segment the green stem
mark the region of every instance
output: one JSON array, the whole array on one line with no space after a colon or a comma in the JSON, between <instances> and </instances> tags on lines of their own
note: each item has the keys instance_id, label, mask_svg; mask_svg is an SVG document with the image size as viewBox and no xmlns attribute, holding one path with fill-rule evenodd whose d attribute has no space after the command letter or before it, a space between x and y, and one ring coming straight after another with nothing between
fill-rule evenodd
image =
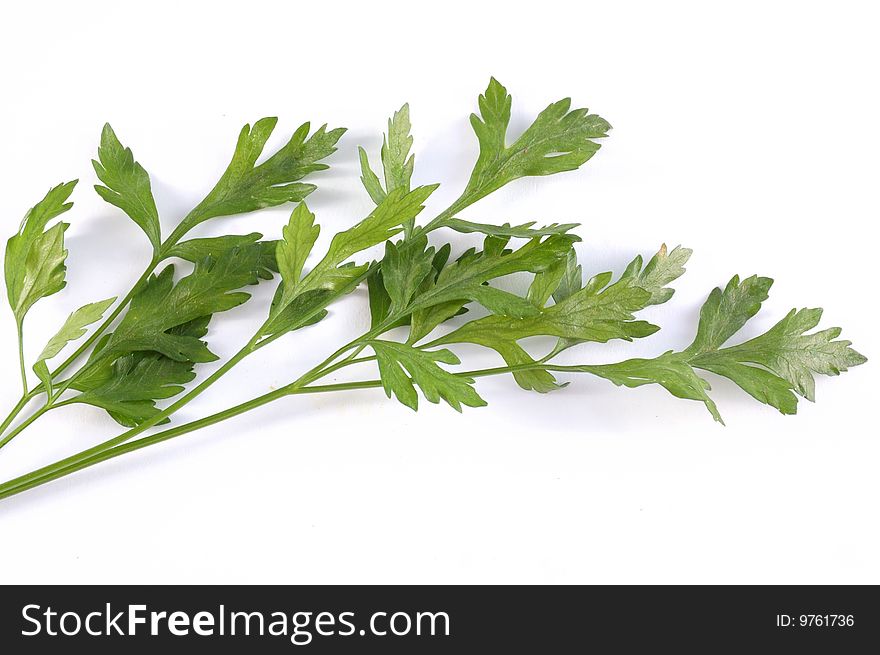
<instances>
[{"instance_id":1,"label":"green stem","mask_svg":"<svg viewBox=\"0 0 880 655\"><path fill-rule=\"evenodd\" d=\"M0 485L0 500L12 496L112 458L147 447L225 420L288 395L313 393L379 386L379 381L371 381L367 383L350 383L346 385L329 385L325 387L312 387L291 391L283 388L208 417L104 450L86 458L81 458L68 464L64 464L65 460Z\"/></svg>"},{"instance_id":2,"label":"green stem","mask_svg":"<svg viewBox=\"0 0 880 655\"><path fill-rule=\"evenodd\" d=\"M0 500L6 498L115 457L159 443L226 420L289 395L293 395L375 388L383 386L381 380L369 380L317 386L303 386L299 380L286 386L209 416L136 440L97 450L92 449L17 478L0 485ZM534 363L481 369L454 374L460 377L477 378L532 369L541 369L562 372L589 372L590 366L566 366ZM354 364L361 360L350 360L347 364ZM328 374L333 367L329 367L324 374Z\"/></svg>"},{"instance_id":3,"label":"green stem","mask_svg":"<svg viewBox=\"0 0 880 655\"><path fill-rule=\"evenodd\" d=\"M75 397L63 400L59 400L61 392L69 386L69 380L66 380L57 387L52 399L48 403L38 410L38 414L34 416L15 428L12 432L0 440L0 449L4 446L39 417L51 410L78 402ZM0 425L0 435L2 435L28 402L40 394L41 389L36 387L20 398L18 402Z\"/></svg>"},{"instance_id":4,"label":"green stem","mask_svg":"<svg viewBox=\"0 0 880 655\"><path fill-rule=\"evenodd\" d=\"M372 361L376 359L376 355L371 355L358 358L350 356L328 367L322 371L321 377L323 377L350 365ZM359 350L355 350L352 354L356 354Z\"/></svg>"},{"instance_id":5,"label":"green stem","mask_svg":"<svg viewBox=\"0 0 880 655\"><path fill-rule=\"evenodd\" d=\"M70 466L126 442L162 421L197 397L251 352L252 340L211 375L201 383L164 410L143 423L104 442L50 465L37 470L30 474L34 476L48 473L55 469ZM3 443L9 440L52 406L45 406L7 436Z\"/></svg>"},{"instance_id":6,"label":"green stem","mask_svg":"<svg viewBox=\"0 0 880 655\"><path fill-rule=\"evenodd\" d=\"M327 374L345 366L363 361L367 361L372 358L354 358L366 345L368 341L375 338L385 332L398 319L399 315L388 316L384 322L357 338L342 346L319 364L311 369L286 388L302 388ZM354 350L353 354L337 364L334 364L335 360L350 350Z\"/></svg>"},{"instance_id":7,"label":"green stem","mask_svg":"<svg viewBox=\"0 0 880 655\"><path fill-rule=\"evenodd\" d=\"M255 345L262 332L262 328L241 350L200 384L164 410L147 421L104 442L2 485L0 489L11 488L15 483L28 484L27 489L37 485L28 482L48 476L47 481L58 471L67 469L78 470L78 465L123 444L171 415L194 399L254 350ZM304 386L307 379L317 375L321 367L327 365L323 363L312 369L292 384L266 395L272 397L265 400L261 397L247 402L229 410L228 417L224 411L206 420L222 415L221 420L268 402L275 397L289 394L295 385ZM14 430L0 443L0 447L9 441L52 406L48 404ZM324 362L330 363L340 354L354 346L350 345L338 350Z\"/></svg>"},{"instance_id":8,"label":"green stem","mask_svg":"<svg viewBox=\"0 0 880 655\"><path fill-rule=\"evenodd\" d=\"M0 441L0 449L6 445L20 433L36 420L50 409L52 408L52 404L46 404L32 414L21 423L4 436Z\"/></svg>"},{"instance_id":9,"label":"green stem","mask_svg":"<svg viewBox=\"0 0 880 655\"><path fill-rule=\"evenodd\" d=\"M452 217L471 203L462 196L446 209L429 222L420 230L417 228L416 232L428 233L437 229L442 228L445 220Z\"/></svg>"},{"instance_id":10,"label":"green stem","mask_svg":"<svg viewBox=\"0 0 880 655\"><path fill-rule=\"evenodd\" d=\"M17 329L18 351L19 362L21 381L23 389L23 394L27 396L28 390L28 386L24 354L23 333L23 327L22 322L20 319L17 323Z\"/></svg>"},{"instance_id":11,"label":"green stem","mask_svg":"<svg viewBox=\"0 0 880 655\"><path fill-rule=\"evenodd\" d=\"M17 403L12 409L0 425L0 435L3 434L16 417L33 397L38 394L31 392L23 394Z\"/></svg>"}]
</instances>

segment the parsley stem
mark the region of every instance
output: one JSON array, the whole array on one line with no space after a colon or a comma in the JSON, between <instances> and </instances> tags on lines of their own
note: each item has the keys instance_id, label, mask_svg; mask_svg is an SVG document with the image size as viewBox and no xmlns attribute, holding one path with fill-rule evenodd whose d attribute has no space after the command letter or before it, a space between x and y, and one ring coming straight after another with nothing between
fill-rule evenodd
<instances>
[{"instance_id":1,"label":"parsley stem","mask_svg":"<svg viewBox=\"0 0 880 655\"><path fill-rule=\"evenodd\" d=\"M0 425L0 434L2 434L9 426L24 407L36 394L28 393L24 393L17 403L12 409Z\"/></svg>"},{"instance_id":2,"label":"parsley stem","mask_svg":"<svg viewBox=\"0 0 880 655\"><path fill-rule=\"evenodd\" d=\"M68 475L80 470L127 453L142 449L226 420L287 396L377 388L382 386L381 380L367 380L325 385L301 386L298 381L209 416L132 441L121 442L120 437L130 434L133 430L99 446L12 480L0 485L0 500ZM581 367L558 366L537 364L513 365L456 373L457 376L474 378L496 375L537 368L575 372L583 371ZM106 446L113 441L118 441L111 447ZM350 360L349 365L361 360Z\"/></svg>"},{"instance_id":3,"label":"parsley stem","mask_svg":"<svg viewBox=\"0 0 880 655\"><path fill-rule=\"evenodd\" d=\"M209 387L250 353L252 345L255 339L252 340L220 367L210 376L170 406L141 424L97 445L35 471L29 475L47 474L53 470L75 465L104 451L129 441L138 435L162 421L194 399ZM41 415L53 407L46 405L7 436L0 444L1 446Z\"/></svg>"},{"instance_id":4,"label":"parsley stem","mask_svg":"<svg viewBox=\"0 0 880 655\"><path fill-rule=\"evenodd\" d=\"M23 390L23 394L28 394L28 384L27 380L24 353L23 334L22 323L19 319L17 323L17 332L18 350L20 373Z\"/></svg>"},{"instance_id":5,"label":"parsley stem","mask_svg":"<svg viewBox=\"0 0 880 655\"><path fill-rule=\"evenodd\" d=\"M371 355L358 358L350 356L343 360L326 368L322 373L322 377L327 375L347 366L372 361L376 359L375 355ZM360 351L356 350L351 355L355 355Z\"/></svg>"},{"instance_id":6,"label":"parsley stem","mask_svg":"<svg viewBox=\"0 0 880 655\"><path fill-rule=\"evenodd\" d=\"M45 413L52 408L52 404L46 404L37 410L4 436L0 441L0 448L4 447L7 444L32 423Z\"/></svg>"},{"instance_id":7,"label":"parsley stem","mask_svg":"<svg viewBox=\"0 0 880 655\"><path fill-rule=\"evenodd\" d=\"M420 231L424 233L428 233L435 230L443 227L443 223L448 219L453 217L456 213L473 203L462 196L451 205L426 224Z\"/></svg>"}]
</instances>

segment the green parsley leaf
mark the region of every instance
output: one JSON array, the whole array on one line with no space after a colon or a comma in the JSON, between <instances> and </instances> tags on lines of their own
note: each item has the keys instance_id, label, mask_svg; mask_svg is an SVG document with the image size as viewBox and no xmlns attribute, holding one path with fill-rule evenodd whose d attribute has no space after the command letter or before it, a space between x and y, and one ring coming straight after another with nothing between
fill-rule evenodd
<instances>
[{"instance_id":1,"label":"green parsley leaf","mask_svg":"<svg viewBox=\"0 0 880 655\"><path fill-rule=\"evenodd\" d=\"M391 299L385 287L384 280L381 267L377 267L367 278L368 296L371 321L371 328L376 328L383 323L390 313L391 305Z\"/></svg>"},{"instance_id":2,"label":"green parsley leaf","mask_svg":"<svg viewBox=\"0 0 880 655\"><path fill-rule=\"evenodd\" d=\"M385 198L386 194L378 177L375 172L371 169L368 156L364 148L359 146L358 151L362 174L360 179L373 202L378 205Z\"/></svg>"},{"instance_id":3,"label":"green parsley leaf","mask_svg":"<svg viewBox=\"0 0 880 655\"><path fill-rule=\"evenodd\" d=\"M161 243L159 216L152 194L149 175L141 165L135 160L131 149L123 147L109 123L103 127L97 160L91 161L99 180L106 186L96 185L94 188L105 201L122 209L146 234L155 251L159 250Z\"/></svg>"},{"instance_id":4,"label":"green parsley leaf","mask_svg":"<svg viewBox=\"0 0 880 655\"><path fill-rule=\"evenodd\" d=\"M295 293L300 280L305 263L320 233L320 226L315 224L315 215L309 211L304 201L294 209L288 223L283 229L282 234L283 238L277 243L276 256L284 284L290 292Z\"/></svg>"},{"instance_id":5,"label":"green parsley leaf","mask_svg":"<svg viewBox=\"0 0 880 655\"><path fill-rule=\"evenodd\" d=\"M75 396L72 401L102 408L116 421L126 427L134 427L155 416L160 410L156 408L155 401L173 397L184 390L183 385L195 378L191 363L172 360L157 353L130 353L118 359L112 365L112 376L101 385ZM159 423L168 423L167 418Z\"/></svg>"},{"instance_id":6,"label":"green parsley leaf","mask_svg":"<svg viewBox=\"0 0 880 655\"><path fill-rule=\"evenodd\" d=\"M590 342L606 342L613 339L629 340L649 336L660 328L644 321L635 320L634 313L650 305L655 298L668 298L673 294L663 286L683 273L681 266L685 260L679 253L686 249L676 249L671 255L663 248L642 271L641 258L636 258L617 282L611 285L612 273L598 274L582 287L580 267L576 265L572 247L552 267L537 274L529 290L528 298L542 310L535 315L519 318L506 315L492 315L470 322L438 339L432 344L471 343L490 348L498 352L510 367L535 362L517 341L534 336L556 336L561 340L550 356L579 343ZM544 392L559 388L551 374L544 370L534 369L513 372L517 382L523 389ZM565 285L555 305L543 308L551 293Z\"/></svg>"},{"instance_id":7,"label":"green parsley leaf","mask_svg":"<svg viewBox=\"0 0 880 655\"><path fill-rule=\"evenodd\" d=\"M596 282L588 285L565 300L528 316L491 315L468 323L440 339L442 343L455 343L450 339L461 339L477 332L491 332L494 338L517 340L532 336L553 336L585 342L606 342L613 339L631 340L648 336L660 329L644 321L635 320L633 313L644 308L650 296L647 291L632 284L630 280L624 279L608 286L610 274L595 277Z\"/></svg>"},{"instance_id":8,"label":"green parsley leaf","mask_svg":"<svg viewBox=\"0 0 880 655\"><path fill-rule=\"evenodd\" d=\"M402 311L407 307L416 292L432 271L435 254L435 248L427 246L427 239L426 235L422 235L395 245L390 241L386 242L385 256L382 261L381 270L382 279L390 301L389 312Z\"/></svg>"},{"instance_id":9,"label":"green parsley leaf","mask_svg":"<svg viewBox=\"0 0 880 655\"><path fill-rule=\"evenodd\" d=\"M684 266L692 254L692 250L677 245L671 252L667 250L666 244L662 244L660 249L642 269L643 260L640 254L629 264L622 277L633 279L635 285L648 291L651 295L648 306L665 303L674 295L674 289L665 287L685 273Z\"/></svg>"},{"instance_id":10,"label":"green parsley leaf","mask_svg":"<svg viewBox=\"0 0 880 655\"><path fill-rule=\"evenodd\" d=\"M422 210L424 201L436 189L436 185L417 188L407 193L401 187L388 194L367 217L351 228L337 234L333 239L324 257L307 275L301 277L303 263L311 250L318 234L313 215L304 207L296 209L278 247L277 256L282 275L282 282L273 301L269 322L264 331L264 336L273 336L319 322L326 314L325 307L337 298L350 292L367 277L370 271L370 266L339 265L355 254L383 242L397 233Z\"/></svg>"},{"instance_id":11,"label":"green parsley leaf","mask_svg":"<svg viewBox=\"0 0 880 655\"><path fill-rule=\"evenodd\" d=\"M445 267L430 286L417 296L412 303L413 318L410 342L413 343L425 336L444 320L456 314L468 300L476 301L495 313L523 317L538 314L538 309L525 299L486 285L487 281L513 273L526 271L536 273L547 270L567 255L568 250L577 237L569 235L553 235L545 239L535 238L513 251L505 250L506 238L487 237L483 252L468 251L453 264Z\"/></svg>"},{"instance_id":12,"label":"green parsley leaf","mask_svg":"<svg viewBox=\"0 0 880 655\"><path fill-rule=\"evenodd\" d=\"M546 270L535 274L527 293L528 300L537 307L542 308L544 307L552 295L559 287L566 273L568 265L568 257L561 259ZM573 248L569 251L574 252Z\"/></svg>"},{"instance_id":13,"label":"green parsley leaf","mask_svg":"<svg viewBox=\"0 0 880 655\"><path fill-rule=\"evenodd\" d=\"M413 219L423 208L425 200L436 188L436 184L417 188L409 192L399 189L392 192L364 219L351 228L335 235L325 255L307 275L300 280L299 276L290 287L282 269L282 295L276 306L276 311L281 311L300 294L321 289L333 289L337 284L336 280L340 275L339 265L355 254L385 241L401 231L402 225ZM288 245L279 246L278 257L293 257L289 253L302 252L310 238L308 230L293 230L284 235ZM295 261L291 258L288 274L296 269ZM367 272L366 267L357 272L356 278ZM343 277L349 278L348 272L342 272Z\"/></svg>"},{"instance_id":14,"label":"green parsley leaf","mask_svg":"<svg viewBox=\"0 0 880 655\"><path fill-rule=\"evenodd\" d=\"M403 313L403 305L408 304L413 296L419 294L434 284L439 273L446 266L452 247L447 243L435 252L433 248L426 248L427 240L420 236L404 240L396 244L394 251L399 262L397 266L401 269L397 274L399 280L391 281L392 286L399 284L402 280L422 277L421 282L415 286L413 293L405 291L399 295L407 298L405 303L398 302L394 309L400 314L399 318L385 326L389 329L411 323L411 315ZM392 310L392 300L386 288L383 271L388 264L386 251L386 257L367 279L372 328L376 328L385 322ZM424 259L429 259L429 270L424 277L418 271L424 267ZM395 269L395 264L391 264L391 268Z\"/></svg>"},{"instance_id":15,"label":"green parsley leaf","mask_svg":"<svg viewBox=\"0 0 880 655\"><path fill-rule=\"evenodd\" d=\"M495 350L503 359L507 365L513 367L536 363L530 354L521 346L517 342L517 338L509 333L497 333L492 330L494 321L489 319L498 319L503 317L486 317L469 323L446 336L432 342L433 345L459 343L470 343ZM551 373L538 368L513 371L514 379L521 388L544 393L558 389L566 385L559 385Z\"/></svg>"},{"instance_id":16,"label":"green parsley leaf","mask_svg":"<svg viewBox=\"0 0 880 655\"><path fill-rule=\"evenodd\" d=\"M236 290L259 281L262 268L262 249L257 243L250 246L232 248L215 259L210 257L197 263L192 273L173 283L174 265L169 265L157 275L152 276L145 287L133 298L128 311L113 333L102 353L105 357L134 351L153 350L177 361L207 362L217 359L198 338L168 332L173 328L205 316L228 310L247 301L251 295Z\"/></svg>"},{"instance_id":17,"label":"green parsley leaf","mask_svg":"<svg viewBox=\"0 0 880 655\"><path fill-rule=\"evenodd\" d=\"M75 377L71 387L83 393L73 397L71 401L92 405L106 410L115 421L127 427L134 427L153 417L160 411L156 406L156 401L173 397L184 390L184 385L195 378L192 361L177 361L154 352L142 351L130 353L112 361L99 355L111 336L107 335L96 349L89 361L89 366L83 370L83 374ZM206 335L211 316L205 316L168 330L172 334L198 339Z\"/></svg>"},{"instance_id":18,"label":"green parsley leaf","mask_svg":"<svg viewBox=\"0 0 880 655\"><path fill-rule=\"evenodd\" d=\"M798 394L811 401L815 400L815 374L835 376L867 361L865 357L850 347L852 342L845 340L836 340L842 329L834 327L810 334L806 333L817 326L823 313L821 309L793 309L780 321L765 333L744 343L712 352L702 352L691 360L693 365L728 377L754 396L758 381L766 381L766 370L782 379ZM759 399L775 406L771 401Z\"/></svg>"},{"instance_id":19,"label":"green parsley leaf","mask_svg":"<svg viewBox=\"0 0 880 655\"><path fill-rule=\"evenodd\" d=\"M332 240L326 256L319 266L335 266L357 253L385 241L401 231L403 225L412 220L422 211L424 202L439 185L420 186L409 192L401 188L394 190L387 195L384 201L379 204L370 215L351 228L335 235Z\"/></svg>"},{"instance_id":20,"label":"green parsley leaf","mask_svg":"<svg viewBox=\"0 0 880 655\"><path fill-rule=\"evenodd\" d=\"M410 155L413 140L410 134L411 126L409 116L409 107L406 103L388 121L388 130L384 137L381 152L385 181L384 190L378 177L370 167L368 155L362 146L358 149L362 174L361 181L373 201L378 205L387 194L399 188L409 191L414 167L414 156ZM409 224L406 229L412 229Z\"/></svg>"},{"instance_id":21,"label":"green parsley leaf","mask_svg":"<svg viewBox=\"0 0 880 655\"><path fill-rule=\"evenodd\" d=\"M262 333L262 336L275 336L315 324L327 316L327 306L339 298L355 290L370 274L370 265L344 264L322 274L320 286L299 293L292 299L282 303L283 285L278 288L270 310L270 319Z\"/></svg>"},{"instance_id":22,"label":"green parsley leaf","mask_svg":"<svg viewBox=\"0 0 880 655\"><path fill-rule=\"evenodd\" d=\"M477 343L483 345L516 342L521 339L534 336L553 336L585 342L606 342L613 339L631 340L648 336L657 331L658 327L644 321L635 320L633 313L643 308L649 296L647 291L631 284L630 280L623 279L609 286L600 283L588 286L561 302L529 316L519 317L504 315L492 315L469 322L435 341L434 344L463 343ZM608 277L600 279L607 284Z\"/></svg>"},{"instance_id":23,"label":"green parsley leaf","mask_svg":"<svg viewBox=\"0 0 880 655\"><path fill-rule=\"evenodd\" d=\"M729 379L758 401L776 408L780 413L788 415L795 414L797 410L797 398L792 392L792 386L788 381L769 371L753 366L748 366L738 362L732 357L722 355L713 360L705 360L701 362L695 359L688 360L689 365L698 368L720 375Z\"/></svg>"},{"instance_id":24,"label":"green parsley leaf","mask_svg":"<svg viewBox=\"0 0 880 655\"><path fill-rule=\"evenodd\" d=\"M388 120L388 130L383 143L381 154L385 179L385 189L388 194L399 187L409 192L414 166L414 156L409 154L414 140L410 134L411 126L409 115L409 105L405 104Z\"/></svg>"},{"instance_id":25,"label":"green parsley leaf","mask_svg":"<svg viewBox=\"0 0 880 655\"><path fill-rule=\"evenodd\" d=\"M285 145L260 164L256 163L277 123L277 118L263 118L251 126L246 124L241 130L232 160L217 184L207 196L186 218L181 229L186 230L206 220L216 217L249 212L286 203L300 201L315 189L314 185L297 182L310 173L327 169L327 165L319 162L335 152L335 145L345 130L340 128L327 131L325 124L309 137L310 123L305 123L299 127Z\"/></svg>"},{"instance_id":26,"label":"green parsley leaf","mask_svg":"<svg viewBox=\"0 0 880 655\"><path fill-rule=\"evenodd\" d=\"M423 351L404 344L373 339L369 344L376 354L382 383L388 397L396 396L401 403L415 410L418 408L418 400L414 385L418 385L427 401L437 403L442 399L457 411L461 411L463 405L471 407L485 406L486 402L476 392L473 387L474 379L457 376L441 368L437 363L456 364L461 362L450 350Z\"/></svg>"},{"instance_id":27,"label":"green parsley leaf","mask_svg":"<svg viewBox=\"0 0 880 655\"><path fill-rule=\"evenodd\" d=\"M68 343L78 339L84 335L88 326L100 320L107 309L115 302L116 297L88 304L72 312L59 330L47 343L34 364L33 369L45 386L50 398L52 394L52 379L46 362L59 354Z\"/></svg>"},{"instance_id":28,"label":"green parsley leaf","mask_svg":"<svg viewBox=\"0 0 880 655\"><path fill-rule=\"evenodd\" d=\"M582 109L570 110L571 101L567 98L551 104L541 112L529 128L510 146L506 145L508 128L511 114L511 97L500 83L492 77L486 92L479 97L480 116L471 114L471 122L480 144L480 155L464 193L456 205L457 211L520 177L548 175L576 169L592 157L600 146L593 139L605 137L612 127L603 119Z\"/></svg>"},{"instance_id":29,"label":"green parsley leaf","mask_svg":"<svg viewBox=\"0 0 880 655\"><path fill-rule=\"evenodd\" d=\"M19 326L30 308L40 299L58 292L65 286L65 262L67 251L64 246L64 232L69 224L60 222L46 230L49 221L69 210L74 204L67 201L78 181L74 180L51 189L44 198L27 212L17 233L7 241L4 268L8 299Z\"/></svg>"},{"instance_id":30,"label":"green parsley leaf","mask_svg":"<svg viewBox=\"0 0 880 655\"><path fill-rule=\"evenodd\" d=\"M713 290L701 309L698 331L693 344L688 348L688 352L697 353L710 351L719 348L738 331L760 310L762 304L768 297L769 290L773 283L771 278L752 276L740 282L739 276L734 276L723 291L719 287Z\"/></svg>"},{"instance_id":31,"label":"green parsley leaf","mask_svg":"<svg viewBox=\"0 0 880 655\"><path fill-rule=\"evenodd\" d=\"M617 385L634 388L648 384L659 384L675 397L703 402L715 420L723 424L723 421L714 402L710 399L707 393L710 389L710 384L697 375L693 369L680 354L668 352L654 359L632 359L616 364L579 367L584 371L607 379Z\"/></svg>"},{"instance_id":32,"label":"green parsley leaf","mask_svg":"<svg viewBox=\"0 0 880 655\"><path fill-rule=\"evenodd\" d=\"M566 223L562 224L554 223L538 228L532 227L537 223L533 221L525 223L518 226L512 226L508 223L499 226L491 224L478 223L454 218L443 220L443 226L461 233L479 233L502 237L532 238L566 233L580 225L576 223Z\"/></svg>"},{"instance_id":33,"label":"green parsley leaf","mask_svg":"<svg viewBox=\"0 0 880 655\"><path fill-rule=\"evenodd\" d=\"M692 250L678 246L669 252L664 243L644 268L641 255L636 256L621 275L620 282L628 282L631 287L641 289L648 293L641 308L634 305L632 311L638 311L652 305L661 304L669 300L675 292L666 286L685 273L684 265L691 255ZM608 272L593 276L584 287L581 266L577 264L576 255L572 248L567 259L565 271L560 276L559 286L551 293L557 304L562 304L572 296L589 289L588 295L605 287L612 280L612 274ZM583 342L583 338L561 338L553 352L554 355ZM548 283L536 277L533 286L539 285L534 294L543 296L547 291L539 287Z\"/></svg>"},{"instance_id":34,"label":"green parsley leaf","mask_svg":"<svg viewBox=\"0 0 880 655\"><path fill-rule=\"evenodd\" d=\"M583 278L582 267L578 264L575 250L572 247L567 254L565 269L560 279L558 287L553 291L552 296L557 303L562 301L572 295L583 287Z\"/></svg>"},{"instance_id":35,"label":"green parsley leaf","mask_svg":"<svg viewBox=\"0 0 880 655\"><path fill-rule=\"evenodd\" d=\"M784 414L796 414L798 394L812 401L815 396L814 374L836 375L867 360L852 348L850 341L836 340L842 330L833 328L809 334L805 333L817 326L822 314L820 309L793 310L767 332L741 344L723 348L724 344L759 311L772 283L771 279L754 276L741 280L735 275L724 289L715 288L702 307L699 326L694 342L682 353L667 353L653 360L641 359L582 369L628 387L658 382L676 396L703 401L716 420L721 420L716 407L704 393L711 387L693 369L700 369L726 377L758 401L772 406Z\"/></svg>"},{"instance_id":36,"label":"green parsley leaf","mask_svg":"<svg viewBox=\"0 0 880 655\"><path fill-rule=\"evenodd\" d=\"M278 267L275 256L278 240L260 241L262 234L255 232L245 235L228 235L216 237L197 238L177 243L169 250L165 258L176 257L195 264L209 257L215 259L221 257L227 252L234 248L247 248L255 245L259 252L257 259L257 273L261 279L272 279L272 273L278 272Z\"/></svg>"}]
</instances>

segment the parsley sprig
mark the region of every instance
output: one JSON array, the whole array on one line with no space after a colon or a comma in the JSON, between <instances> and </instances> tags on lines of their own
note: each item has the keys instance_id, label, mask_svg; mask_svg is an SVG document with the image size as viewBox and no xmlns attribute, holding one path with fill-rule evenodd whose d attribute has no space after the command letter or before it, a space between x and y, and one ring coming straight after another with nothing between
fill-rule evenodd
<instances>
[{"instance_id":1,"label":"parsley sprig","mask_svg":"<svg viewBox=\"0 0 880 655\"><path fill-rule=\"evenodd\" d=\"M257 164L277 121L266 118L242 129L230 165L208 195L163 240L148 173L106 125L95 165L99 195L129 216L144 231L154 253L143 275L118 303L113 298L91 303L73 312L32 365L39 383L29 389L22 347L24 317L35 302L64 288L65 280L64 222L49 223L68 210L75 181L54 188L27 213L18 233L8 241L5 270L8 296L18 328L23 397L0 427L2 447L46 412L76 402L103 409L127 430L96 446L0 485L0 500L103 461L194 431L288 396L375 388L415 410L421 398L459 410L487 405L475 386L481 377L510 374L522 389L547 394L567 385L558 376L587 373L630 388L656 383L677 397L701 402L721 422L705 373L727 377L753 398L786 414L795 414L799 397L815 400L815 374L836 375L865 361L834 328L811 332L821 319L821 309L793 310L761 336L744 341L735 337L767 299L772 280L763 277L733 278L726 287L713 290L704 304L693 342L681 350L609 364L558 365L554 358L580 344L647 338L660 328L637 315L646 308L669 301L692 251L663 246L647 262L637 255L619 276L603 271L585 280L575 249L577 223L494 225L462 219L459 212L521 177L549 175L577 169L597 152L611 125L566 99L550 104L515 141L508 136L512 100L506 89L493 78L470 119L481 150L464 191L450 206L422 224L417 221L436 185L412 186L415 165L408 104L391 116L380 153L381 177L372 169L368 153L360 147L361 180L375 207L368 215L334 236L323 254L314 253L321 227L303 200L315 187L300 180L323 169L343 130L298 128L285 146ZM333 303L364 283L369 289L370 326L286 385L210 416L143 435L187 405L247 357L285 336L323 321ZM213 316L250 300L245 288L276 277L280 278L263 323L236 353L196 384L197 364L217 359L205 341ZM288 203L297 203L278 240L263 240L260 233L183 240L192 227L215 218ZM480 370L456 370L461 361L451 348L472 343L496 352L505 365ZM450 243L435 244L434 233L444 229L483 236L482 244L453 258ZM329 384L320 382L345 368L372 366L379 377ZM493 283L510 274L528 274L532 281L524 295L503 290ZM47 363L100 322L69 358L51 372ZM532 352L521 342L539 335L556 341L543 356ZM12 429L13 420L39 395L45 403ZM193 269L176 282L170 258L189 262ZM363 252L384 243L381 261L364 261ZM449 323L476 306L483 308L483 317Z\"/></svg>"}]
</instances>

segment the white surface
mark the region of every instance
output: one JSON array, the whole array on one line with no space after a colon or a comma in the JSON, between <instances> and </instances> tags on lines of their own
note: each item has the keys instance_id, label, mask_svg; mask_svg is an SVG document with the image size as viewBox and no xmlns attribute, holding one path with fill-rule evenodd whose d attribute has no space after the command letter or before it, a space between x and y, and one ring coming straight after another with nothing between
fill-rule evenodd
<instances>
[{"instance_id":1,"label":"white surface","mask_svg":"<svg viewBox=\"0 0 880 655\"><path fill-rule=\"evenodd\" d=\"M708 3L444 3L421 9L414 3L250 3L177 3L21 3L6 8L0 32L2 151L0 209L10 235L26 209L57 181L81 177L70 218L68 290L37 305L28 318L27 351L31 359L72 308L126 289L147 261L147 242L130 220L95 196L90 165L102 123L109 120L150 173L166 230L206 192L227 162L239 125L265 115L281 116L276 142L305 119L350 127L310 203L324 228L319 246L371 207L358 181L355 146L377 151L387 115L405 101L412 103L418 183L444 182L427 211L437 211L460 192L476 155L476 141L466 120L492 73L512 91L515 130L550 101L566 95L607 117L616 128L598 155L580 172L518 182L465 212L476 221L574 220L583 222L581 253L588 270L621 269L634 253L651 254L661 242L687 244L696 252L672 302L644 314L664 331L638 344L582 347L575 359L603 362L687 345L704 295L735 273L770 275L779 281L750 335L796 306L820 306L867 357L878 357L876 267L880 130L876 67L880 54L868 3L738 3L725 10ZM878 385L875 362L835 379L820 379L817 405L802 403L798 417L783 417L713 377L714 395L729 427L715 425L700 404L673 399L658 387L624 391L598 379L581 379L549 397L522 392L508 379L479 383L490 407L461 414L427 404L417 415L375 391L289 400L0 503L0 582L415 582L823 582L880 582L877 467L880 443L872 426ZM176 418L191 420L286 382L367 325L366 296L358 294L340 303L322 325L284 339L244 364ZM95 409L67 408L50 415L0 453L0 477L6 479L116 433L116 425ZM227 356L262 318L271 289L266 284L251 303L214 321L212 349ZM19 395L12 320L2 320L0 397L10 406ZM279 210L210 224L204 232L260 230L275 236L288 211ZM494 365L493 355L462 350L473 366Z\"/></svg>"}]
</instances>

